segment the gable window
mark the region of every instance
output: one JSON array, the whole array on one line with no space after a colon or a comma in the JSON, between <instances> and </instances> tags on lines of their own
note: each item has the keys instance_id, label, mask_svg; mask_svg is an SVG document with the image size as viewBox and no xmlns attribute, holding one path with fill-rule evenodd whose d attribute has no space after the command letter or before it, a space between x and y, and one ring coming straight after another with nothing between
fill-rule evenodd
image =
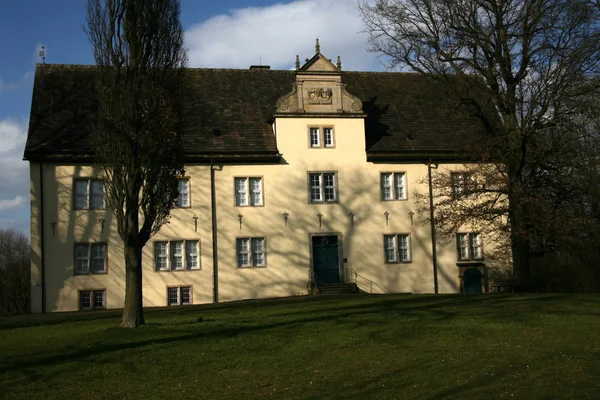
<instances>
[{"instance_id":1,"label":"gable window","mask_svg":"<svg viewBox=\"0 0 600 400\"><path fill-rule=\"evenodd\" d=\"M459 261L464 261L483 260L483 247L481 235L478 233L457 233L457 252Z\"/></svg>"},{"instance_id":2,"label":"gable window","mask_svg":"<svg viewBox=\"0 0 600 400\"><path fill-rule=\"evenodd\" d=\"M106 247L106 243L84 243L80 244L75 244L75 263L75 274L101 274L107 272Z\"/></svg>"},{"instance_id":3,"label":"gable window","mask_svg":"<svg viewBox=\"0 0 600 400\"><path fill-rule=\"evenodd\" d=\"M334 202L338 202L337 174L334 172L320 172L318 173L309 173L309 202L311 203Z\"/></svg>"},{"instance_id":4,"label":"gable window","mask_svg":"<svg viewBox=\"0 0 600 400\"><path fill-rule=\"evenodd\" d=\"M309 127L309 147L314 148L331 148L335 147L334 135L334 131L332 127Z\"/></svg>"},{"instance_id":5,"label":"gable window","mask_svg":"<svg viewBox=\"0 0 600 400\"><path fill-rule=\"evenodd\" d=\"M84 290L79 292L79 309L82 310L106 309L106 289L100 290Z\"/></svg>"},{"instance_id":6,"label":"gable window","mask_svg":"<svg viewBox=\"0 0 600 400\"><path fill-rule=\"evenodd\" d=\"M455 199L461 199L466 198L470 199L474 198L473 189L474 191L474 183L473 174L466 172L452 172L451 175L452 190L452 194Z\"/></svg>"},{"instance_id":7,"label":"gable window","mask_svg":"<svg viewBox=\"0 0 600 400\"><path fill-rule=\"evenodd\" d=\"M384 255L386 263L408 263L412 261L412 257L410 245L410 238L408 234L394 234L390 235L384 235Z\"/></svg>"},{"instance_id":8,"label":"gable window","mask_svg":"<svg viewBox=\"0 0 600 400\"><path fill-rule=\"evenodd\" d=\"M406 174L403 172L389 172L381 173L381 199L385 201L396 200L406 200Z\"/></svg>"},{"instance_id":9,"label":"gable window","mask_svg":"<svg viewBox=\"0 0 600 400\"><path fill-rule=\"evenodd\" d=\"M321 144L320 137L320 129L318 128L310 128L310 147L320 147L320 142Z\"/></svg>"},{"instance_id":10,"label":"gable window","mask_svg":"<svg viewBox=\"0 0 600 400\"><path fill-rule=\"evenodd\" d=\"M184 286L180 287L171 287L167 288L167 304L171 306L172 305L185 305L192 304L192 290L190 286Z\"/></svg>"},{"instance_id":11,"label":"gable window","mask_svg":"<svg viewBox=\"0 0 600 400\"><path fill-rule=\"evenodd\" d=\"M266 267L266 245L264 237L249 237L245 238L236 238L237 260L238 268L255 267Z\"/></svg>"},{"instance_id":12,"label":"gable window","mask_svg":"<svg viewBox=\"0 0 600 400\"><path fill-rule=\"evenodd\" d=\"M263 200L262 177L234 177L235 197L235 206L263 206Z\"/></svg>"},{"instance_id":13,"label":"gable window","mask_svg":"<svg viewBox=\"0 0 600 400\"><path fill-rule=\"evenodd\" d=\"M104 192L104 182L100 179L77 179L74 181L75 191L75 209L105 209Z\"/></svg>"},{"instance_id":14,"label":"gable window","mask_svg":"<svg viewBox=\"0 0 600 400\"><path fill-rule=\"evenodd\" d=\"M176 206L182 208L190 207L190 201L189 178L179 178L178 181L178 196L176 202Z\"/></svg>"},{"instance_id":15,"label":"gable window","mask_svg":"<svg viewBox=\"0 0 600 400\"><path fill-rule=\"evenodd\" d=\"M172 241L154 241L155 265L155 271L164 271L191 270L200 269L200 263L199 256L200 252L198 240L176 240Z\"/></svg>"}]
</instances>

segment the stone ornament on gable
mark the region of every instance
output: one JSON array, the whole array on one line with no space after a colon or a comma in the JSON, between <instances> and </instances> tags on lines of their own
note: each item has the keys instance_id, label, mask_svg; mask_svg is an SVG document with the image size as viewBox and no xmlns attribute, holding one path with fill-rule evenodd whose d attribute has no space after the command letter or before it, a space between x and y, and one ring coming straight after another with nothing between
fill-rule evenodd
<instances>
[{"instance_id":1,"label":"stone ornament on gable","mask_svg":"<svg viewBox=\"0 0 600 400\"><path fill-rule=\"evenodd\" d=\"M308 89L308 104L332 104L332 88L315 88L313 89Z\"/></svg>"}]
</instances>

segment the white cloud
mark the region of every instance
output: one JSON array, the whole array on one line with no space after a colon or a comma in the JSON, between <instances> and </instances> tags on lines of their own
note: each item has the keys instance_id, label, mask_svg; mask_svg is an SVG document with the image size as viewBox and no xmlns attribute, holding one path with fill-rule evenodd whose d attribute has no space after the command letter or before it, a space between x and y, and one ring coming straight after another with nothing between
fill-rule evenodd
<instances>
[{"instance_id":1,"label":"white cloud","mask_svg":"<svg viewBox=\"0 0 600 400\"><path fill-rule=\"evenodd\" d=\"M20 148L22 152L26 139L25 127L23 125L12 119L6 119L4 120L0 120L0 155L4 155L8 153L13 153L16 148Z\"/></svg>"},{"instance_id":2,"label":"white cloud","mask_svg":"<svg viewBox=\"0 0 600 400\"><path fill-rule=\"evenodd\" d=\"M27 162L23 161L22 158L27 135L27 122L8 118L0 121L0 199L13 199L20 198L23 200L28 198L29 179L29 170ZM0 212L5 210L0 205ZM1 200L3 205L5 200Z\"/></svg>"},{"instance_id":3,"label":"white cloud","mask_svg":"<svg viewBox=\"0 0 600 400\"><path fill-rule=\"evenodd\" d=\"M361 32L363 27L356 0L297 0L286 4L280 3L264 7L253 7L232 10L229 15L218 15L190 28L186 33L186 44L189 48L190 67L237 68L247 68L251 65L258 64L269 65L274 69L289 69L294 66L296 53L300 55L301 64L315 54L315 38L320 38L321 52L335 63L337 56L341 56L344 70L381 70L381 63L374 53L368 52L367 35Z\"/></svg>"},{"instance_id":4,"label":"white cloud","mask_svg":"<svg viewBox=\"0 0 600 400\"><path fill-rule=\"evenodd\" d=\"M18 208L25 203L24 198L21 196L16 196L14 199L10 200L0 200L0 212L3 212L11 210Z\"/></svg>"}]
</instances>

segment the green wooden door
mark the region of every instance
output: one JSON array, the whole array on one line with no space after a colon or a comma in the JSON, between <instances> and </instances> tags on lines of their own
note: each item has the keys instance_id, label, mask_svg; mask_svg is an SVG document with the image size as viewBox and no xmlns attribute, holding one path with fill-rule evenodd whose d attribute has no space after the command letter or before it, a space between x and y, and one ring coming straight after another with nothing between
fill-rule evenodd
<instances>
[{"instance_id":1,"label":"green wooden door","mask_svg":"<svg viewBox=\"0 0 600 400\"><path fill-rule=\"evenodd\" d=\"M469 268L463 273L464 289L465 293L482 293L482 277L481 273L478 269L474 268Z\"/></svg>"},{"instance_id":2,"label":"green wooden door","mask_svg":"<svg viewBox=\"0 0 600 400\"><path fill-rule=\"evenodd\" d=\"M340 283L337 236L320 236L318 237L313 237L313 267L316 275L317 285L323 285Z\"/></svg>"}]
</instances>

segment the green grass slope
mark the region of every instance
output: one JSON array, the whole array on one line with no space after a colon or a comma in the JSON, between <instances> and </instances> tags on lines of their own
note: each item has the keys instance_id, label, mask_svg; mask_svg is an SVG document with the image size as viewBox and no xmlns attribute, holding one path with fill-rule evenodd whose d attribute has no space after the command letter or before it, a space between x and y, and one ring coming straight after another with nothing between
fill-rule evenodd
<instances>
[{"instance_id":1,"label":"green grass slope","mask_svg":"<svg viewBox=\"0 0 600 400\"><path fill-rule=\"evenodd\" d=\"M264 399L600 399L600 296L553 295L411 296L403 295L345 297L310 297L149 310L145 313L148 325L137 330L126 330L116 327L120 313L113 311L8 317L0 319L0 398L15 399Z\"/></svg>"}]
</instances>

